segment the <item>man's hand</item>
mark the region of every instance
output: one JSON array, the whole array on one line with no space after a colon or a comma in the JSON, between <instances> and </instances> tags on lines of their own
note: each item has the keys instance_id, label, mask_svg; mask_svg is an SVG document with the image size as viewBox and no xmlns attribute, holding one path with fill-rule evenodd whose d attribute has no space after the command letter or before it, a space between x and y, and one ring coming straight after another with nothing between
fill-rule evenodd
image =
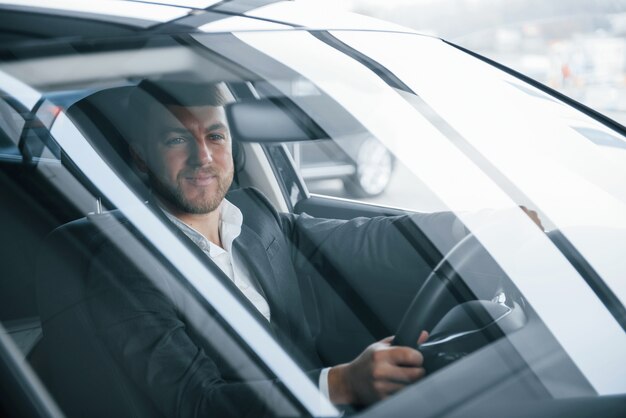
<instances>
[{"instance_id":1,"label":"man's hand","mask_svg":"<svg viewBox=\"0 0 626 418\"><path fill-rule=\"evenodd\" d=\"M531 210L522 205L520 207L531 219L542 231L545 230L545 229L537 212L533 210Z\"/></svg>"},{"instance_id":2,"label":"man's hand","mask_svg":"<svg viewBox=\"0 0 626 418\"><path fill-rule=\"evenodd\" d=\"M385 398L423 377L425 373L422 354L416 350L408 347L390 346L393 337L388 337L369 346L352 362L336 366L330 369L328 377L330 398L331 402L338 404L368 405ZM423 330L417 344L425 343L429 334Z\"/></svg>"}]
</instances>

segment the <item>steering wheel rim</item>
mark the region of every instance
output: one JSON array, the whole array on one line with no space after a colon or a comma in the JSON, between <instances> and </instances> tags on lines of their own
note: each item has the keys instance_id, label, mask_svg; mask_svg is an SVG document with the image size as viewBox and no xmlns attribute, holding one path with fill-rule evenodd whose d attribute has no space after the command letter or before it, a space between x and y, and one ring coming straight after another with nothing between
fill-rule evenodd
<instances>
[{"instance_id":1,"label":"steering wheel rim","mask_svg":"<svg viewBox=\"0 0 626 418\"><path fill-rule=\"evenodd\" d=\"M429 275L407 309L398 327L392 345L416 347L419 336L423 330L430 331L443 317L450 310L463 302L484 299L485 294L492 292L490 299L503 289L501 280L497 283L484 283L485 285L478 295L460 278L459 271L465 272L473 270L470 263L478 263L480 267L486 267L489 271L487 276L506 277L506 275L484 248L473 234L469 234L447 253Z\"/></svg>"}]
</instances>

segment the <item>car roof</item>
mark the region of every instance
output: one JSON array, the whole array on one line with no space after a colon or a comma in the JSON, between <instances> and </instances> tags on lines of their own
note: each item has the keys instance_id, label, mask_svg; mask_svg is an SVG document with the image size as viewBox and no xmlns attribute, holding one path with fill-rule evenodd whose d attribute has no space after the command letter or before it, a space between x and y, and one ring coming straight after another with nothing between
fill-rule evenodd
<instances>
[{"instance_id":1,"label":"car roof","mask_svg":"<svg viewBox=\"0 0 626 418\"><path fill-rule=\"evenodd\" d=\"M113 38L138 34L196 32L222 32L307 29L348 29L414 32L404 27L353 13L332 13L310 4L283 0L167 0L163 1L141 0L102 0L85 2L81 0L0 0L0 45L10 45L45 42L50 40L67 39Z\"/></svg>"}]
</instances>

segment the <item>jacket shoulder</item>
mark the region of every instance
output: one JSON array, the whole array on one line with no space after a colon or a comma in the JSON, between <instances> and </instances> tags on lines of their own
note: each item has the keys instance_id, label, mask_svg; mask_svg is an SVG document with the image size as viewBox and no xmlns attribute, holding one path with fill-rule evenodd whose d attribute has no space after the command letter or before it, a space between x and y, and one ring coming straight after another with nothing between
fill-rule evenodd
<instances>
[{"instance_id":1,"label":"jacket shoulder","mask_svg":"<svg viewBox=\"0 0 626 418\"><path fill-rule=\"evenodd\" d=\"M268 222L280 224L280 215L268 199L262 192L255 188L242 188L231 191L227 194L226 199L240 209L243 215L245 224L252 226L259 222L266 223Z\"/></svg>"}]
</instances>

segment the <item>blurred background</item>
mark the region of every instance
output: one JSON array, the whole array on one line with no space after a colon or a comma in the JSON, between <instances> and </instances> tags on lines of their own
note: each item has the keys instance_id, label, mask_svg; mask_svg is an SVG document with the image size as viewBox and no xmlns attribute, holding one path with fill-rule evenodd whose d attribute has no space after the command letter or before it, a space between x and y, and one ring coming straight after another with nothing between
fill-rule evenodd
<instances>
[{"instance_id":1,"label":"blurred background","mask_svg":"<svg viewBox=\"0 0 626 418\"><path fill-rule=\"evenodd\" d=\"M384 0L296 0L313 2L320 7L349 11L394 22L421 32L438 36L500 62L570 96L626 125L626 0Z\"/></svg>"},{"instance_id":2,"label":"blurred background","mask_svg":"<svg viewBox=\"0 0 626 418\"><path fill-rule=\"evenodd\" d=\"M341 10L378 18L451 41L514 69L626 125L626 0L347 0L295 0L313 3L322 10ZM404 167L397 164L388 184L380 195L371 197L356 197L348 192L340 180L318 181L306 181L312 193L348 198L373 203L419 210L443 210L435 205L430 206L421 199L417 201L405 191L417 187L415 179Z\"/></svg>"}]
</instances>

